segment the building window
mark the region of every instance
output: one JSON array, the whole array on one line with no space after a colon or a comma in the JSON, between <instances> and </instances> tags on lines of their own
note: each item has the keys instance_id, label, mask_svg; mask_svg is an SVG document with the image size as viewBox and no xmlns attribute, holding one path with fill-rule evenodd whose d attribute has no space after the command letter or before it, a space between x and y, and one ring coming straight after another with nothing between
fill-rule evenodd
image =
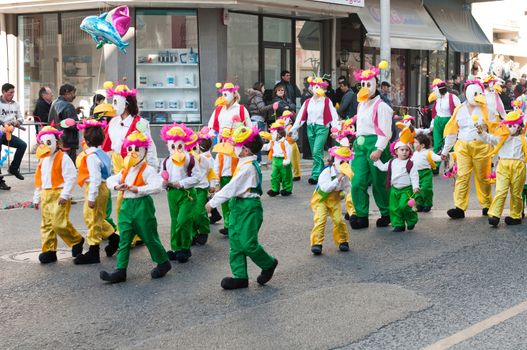
<instances>
[{"instance_id":1,"label":"building window","mask_svg":"<svg viewBox=\"0 0 527 350\"><path fill-rule=\"evenodd\" d=\"M321 22L305 21L296 21L296 74L295 76L297 84L301 90L308 85L304 86L304 79L315 74L320 74L321 64L321 44L320 40L321 34Z\"/></svg>"},{"instance_id":2,"label":"building window","mask_svg":"<svg viewBox=\"0 0 527 350\"><path fill-rule=\"evenodd\" d=\"M174 122L201 123L200 89L197 12L193 10L177 10L150 9L136 11L136 86L138 90L138 101L142 116L154 123L169 123Z\"/></svg>"}]
</instances>

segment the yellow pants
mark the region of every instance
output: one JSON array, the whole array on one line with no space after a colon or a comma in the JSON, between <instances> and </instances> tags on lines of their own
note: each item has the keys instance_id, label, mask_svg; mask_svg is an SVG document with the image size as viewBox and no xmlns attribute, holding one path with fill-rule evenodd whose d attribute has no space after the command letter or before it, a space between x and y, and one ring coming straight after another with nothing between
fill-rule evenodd
<instances>
[{"instance_id":1,"label":"yellow pants","mask_svg":"<svg viewBox=\"0 0 527 350\"><path fill-rule=\"evenodd\" d=\"M300 152L297 144L296 142L292 144L291 143L292 148L292 152L291 161L293 173L293 177L301 177L300 158Z\"/></svg>"},{"instance_id":2,"label":"yellow pants","mask_svg":"<svg viewBox=\"0 0 527 350\"><path fill-rule=\"evenodd\" d=\"M345 201L346 211L349 216L357 215L356 214L355 208L351 197L351 192L345 196Z\"/></svg>"},{"instance_id":3,"label":"yellow pants","mask_svg":"<svg viewBox=\"0 0 527 350\"><path fill-rule=\"evenodd\" d=\"M315 190L311 202L311 207L314 214L314 226L310 237L311 245L322 245L324 240L327 217L329 214L333 222L333 236L335 244L338 245L349 241L349 233L345 222L343 221L340 197L340 192L331 192L325 201L320 200L322 199L319 193Z\"/></svg>"},{"instance_id":4,"label":"yellow pants","mask_svg":"<svg viewBox=\"0 0 527 350\"><path fill-rule=\"evenodd\" d=\"M478 199L482 208L489 208L492 202L491 187L489 180L487 178L491 172L491 159L490 154L492 147L480 141L471 141L469 142L458 140L455 145L454 149L457 157L458 172L455 184L454 195L454 200L455 206L465 211L468 207L470 190L470 183L473 171L474 173L476 191Z\"/></svg>"},{"instance_id":5,"label":"yellow pants","mask_svg":"<svg viewBox=\"0 0 527 350\"><path fill-rule=\"evenodd\" d=\"M88 245L99 245L101 241L107 239L114 231L113 227L105 220L106 216L106 211L108 200L110 193L104 181L100 186L98 195L95 201L95 208L91 209L88 205L89 182L85 186L85 200L83 210L84 219L88 229L87 238Z\"/></svg>"},{"instance_id":6,"label":"yellow pants","mask_svg":"<svg viewBox=\"0 0 527 350\"><path fill-rule=\"evenodd\" d=\"M522 194L526 176L526 170L524 160L500 159L498 163L496 174L496 188L494 197L488 213L489 216L500 217L502 213L506 198L509 191L511 196L510 201L510 216L514 219L522 219L523 203Z\"/></svg>"},{"instance_id":7,"label":"yellow pants","mask_svg":"<svg viewBox=\"0 0 527 350\"><path fill-rule=\"evenodd\" d=\"M50 189L41 191L41 212L42 216L41 227L42 252L57 251L57 235L61 237L66 244L70 247L79 243L82 241L82 237L78 231L73 226L69 219L71 201L68 200L64 206L59 205L58 203L62 189Z\"/></svg>"}]
</instances>

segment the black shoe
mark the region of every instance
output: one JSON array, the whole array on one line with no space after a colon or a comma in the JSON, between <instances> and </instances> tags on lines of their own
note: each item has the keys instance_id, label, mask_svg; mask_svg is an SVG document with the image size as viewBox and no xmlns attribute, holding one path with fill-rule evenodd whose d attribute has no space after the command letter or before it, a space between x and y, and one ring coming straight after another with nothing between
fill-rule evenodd
<instances>
[{"instance_id":1,"label":"black shoe","mask_svg":"<svg viewBox=\"0 0 527 350\"><path fill-rule=\"evenodd\" d=\"M192 239L191 243L191 247L196 245L197 244L196 241L196 237L195 235Z\"/></svg>"},{"instance_id":2,"label":"black shoe","mask_svg":"<svg viewBox=\"0 0 527 350\"><path fill-rule=\"evenodd\" d=\"M216 207L211 210L211 216L209 217L210 223L210 224L214 224L222 219L222 217Z\"/></svg>"},{"instance_id":3,"label":"black shoe","mask_svg":"<svg viewBox=\"0 0 527 350\"><path fill-rule=\"evenodd\" d=\"M199 234L195 236L194 240L196 244L201 245L205 245L208 239L208 234Z\"/></svg>"},{"instance_id":4,"label":"black shoe","mask_svg":"<svg viewBox=\"0 0 527 350\"><path fill-rule=\"evenodd\" d=\"M344 214L344 219L347 221L351 220L350 219L350 215L347 213Z\"/></svg>"},{"instance_id":5,"label":"black shoe","mask_svg":"<svg viewBox=\"0 0 527 350\"><path fill-rule=\"evenodd\" d=\"M405 231L405 227L394 227L393 230L393 232L403 232Z\"/></svg>"},{"instance_id":6,"label":"black shoe","mask_svg":"<svg viewBox=\"0 0 527 350\"><path fill-rule=\"evenodd\" d=\"M381 216L376 222L376 226L379 227L387 227L390 223L390 217L388 216Z\"/></svg>"},{"instance_id":7,"label":"black shoe","mask_svg":"<svg viewBox=\"0 0 527 350\"><path fill-rule=\"evenodd\" d=\"M311 247L311 252L315 255L321 255L322 253L322 245L314 245L312 246Z\"/></svg>"},{"instance_id":8,"label":"black shoe","mask_svg":"<svg viewBox=\"0 0 527 350\"><path fill-rule=\"evenodd\" d=\"M355 216L351 216L350 218L350 222L351 228L356 230L366 228L370 227L369 226L369 220L366 216L366 218L357 217Z\"/></svg>"},{"instance_id":9,"label":"black shoe","mask_svg":"<svg viewBox=\"0 0 527 350\"><path fill-rule=\"evenodd\" d=\"M169 260L175 261L176 259L177 261L177 257L175 252L171 250L169 250L168 252L167 250L167 254L169 258Z\"/></svg>"},{"instance_id":10,"label":"black shoe","mask_svg":"<svg viewBox=\"0 0 527 350\"><path fill-rule=\"evenodd\" d=\"M223 235L228 236L228 230L227 228L223 228L219 230L219 233Z\"/></svg>"},{"instance_id":11,"label":"black shoe","mask_svg":"<svg viewBox=\"0 0 527 350\"><path fill-rule=\"evenodd\" d=\"M248 286L248 279L239 278L225 277L221 282L221 286L223 289L230 290L234 289L247 288Z\"/></svg>"},{"instance_id":12,"label":"black shoe","mask_svg":"<svg viewBox=\"0 0 527 350\"><path fill-rule=\"evenodd\" d=\"M11 189L11 187L7 185L5 181L1 181L0 184L0 190L4 190L7 191Z\"/></svg>"},{"instance_id":13,"label":"black shoe","mask_svg":"<svg viewBox=\"0 0 527 350\"><path fill-rule=\"evenodd\" d=\"M349 245L349 243L348 242L344 242L339 245L339 250L342 252L346 252L350 250Z\"/></svg>"},{"instance_id":14,"label":"black shoe","mask_svg":"<svg viewBox=\"0 0 527 350\"><path fill-rule=\"evenodd\" d=\"M280 194L281 193L271 190L270 189L267 193L270 197L274 197Z\"/></svg>"},{"instance_id":15,"label":"black shoe","mask_svg":"<svg viewBox=\"0 0 527 350\"><path fill-rule=\"evenodd\" d=\"M482 215L484 216L488 216L488 214L489 208L483 208L482 211Z\"/></svg>"},{"instance_id":16,"label":"black shoe","mask_svg":"<svg viewBox=\"0 0 527 350\"><path fill-rule=\"evenodd\" d=\"M289 196L293 193L285 190L281 190L280 194L283 196Z\"/></svg>"},{"instance_id":17,"label":"black shoe","mask_svg":"<svg viewBox=\"0 0 527 350\"><path fill-rule=\"evenodd\" d=\"M191 251L190 249L183 249L183 250L176 252L176 260L180 263L184 263L188 262L189 258L192 256Z\"/></svg>"},{"instance_id":18,"label":"black shoe","mask_svg":"<svg viewBox=\"0 0 527 350\"><path fill-rule=\"evenodd\" d=\"M44 252L40 254L39 255L39 260L41 264L46 264L54 262L58 261L57 260L57 256L55 251L47 251L49 252Z\"/></svg>"},{"instance_id":19,"label":"black shoe","mask_svg":"<svg viewBox=\"0 0 527 350\"><path fill-rule=\"evenodd\" d=\"M156 267L151 270L151 277L154 279L161 278L165 276L170 269L171 271L172 266L170 262L168 260L163 263L157 265Z\"/></svg>"},{"instance_id":20,"label":"black shoe","mask_svg":"<svg viewBox=\"0 0 527 350\"><path fill-rule=\"evenodd\" d=\"M489 216L488 221L491 226L496 227L498 226L500 219L500 218L493 216Z\"/></svg>"},{"instance_id":21,"label":"black shoe","mask_svg":"<svg viewBox=\"0 0 527 350\"><path fill-rule=\"evenodd\" d=\"M24 180L24 176L19 172L19 169L9 168L8 171L8 173L16 177L16 178L20 180Z\"/></svg>"},{"instance_id":22,"label":"black shoe","mask_svg":"<svg viewBox=\"0 0 527 350\"><path fill-rule=\"evenodd\" d=\"M460 219L465 218L465 213L462 209L455 207L457 208L449 209L447 212L447 214L450 218L455 219Z\"/></svg>"},{"instance_id":23,"label":"black shoe","mask_svg":"<svg viewBox=\"0 0 527 350\"><path fill-rule=\"evenodd\" d=\"M316 185L318 182L319 181L312 178L309 178L308 181L308 183L312 185Z\"/></svg>"},{"instance_id":24,"label":"black shoe","mask_svg":"<svg viewBox=\"0 0 527 350\"><path fill-rule=\"evenodd\" d=\"M90 245L88 251L84 254L79 254L74 260L74 264L79 265L100 263L100 250L99 245Z\"/></svg>"},{"instance_id":25,"label":"black shoe","mask_svg":"<svg viewBox=\"0 0 527 350\"><path fill-rule=\"evenodd\" d=\"M108 244L105 248L106 256L109 257L113 256L118 249L119 247L120 237L118 234L114 233L108 237Z\"/></svg>"},{"instance_id":26,"label":"black shoe","mask_svg":"<svg viewBox=\"0 0 527 350\"><path fill-rule=\"evenodd\" d=\"M415 225L409 225L411 226L407 226L408 231L409 230L413 230L415 227Z\"/></svg>"},{"instance_id":27,"label":"black shoe","mask_svg":"<svg viewBox=\"0 0 527 350\"><path fill-rule=\"evenodd\" d=\"M278 264L278 261L275 257L275 261L271 268L270 268L266 270L262 270L260 275L257 277L257 281L260 285L264 285L269 281L270 281L273 276L275 270Z\"/></svg>"},{"instance_id":28,"label":"black shoe","mask_svg":"<svg viewBox=\"0 0 527 350\"><path fill-rule=\"evenodd\" d=\"M301 177L299 176L297 177L293 177L293 181L296 182L301 180Z\"/></svg>"},{"instance_id":29,"label":"black shoe","mask_svg":"<svg viewBox=\"0 0 527 350\"><path fill-rule=\"evenodd\" d=\"M109 273L105 271L101 271L100 274L100 278L104 281L106 281L112 283L118 283L126 281L126 269L116 269L113 273Z\"/></svg>"},{"instance_id":30,"label":"black shoe","mask_svg":"<svg viewBox=\"0 0 527 350\"><path fill-rule=\"evenodd\" d=\"M81 254L82 254L83 250L83 244L85 241L84 237L83 239L82 237L81 242L80 242L72 247L72 257L74 257L74 258Z\"/></svg>"},{"instance_id":31,"label":"black shoe","mask_svg":"<svg viewBox=\"0 0 527 350\"><path fill-rule=\"evenodd\" d=\"M423 208L423 212L430 212L432 207L430 206L424 206Z\"/></svg>"},{"instance_id":32,"label":"black shoe","mask_svg":"<svg viewBox=\"0 0 527 350\"><path fill-rule=\"evenodd\" d=\"M522 220L520 219L515 219L509 216L508 215L505 219L505 223L508 225L518 225L522 223Z\"/></svg>"},{"instance_id":33,"label":"black shoe","mask_svg":"<svg viewBox=\"0 0 527 350\"><path fill-rule=\"evenodd\" d=\"M437 168L433 170L433 175L438 175L439 173L439 167L435 167Z\"/></svg>"},{"instance_id":34,"label":"black shoe","mask_svg":"<svg viewBox=\"0 0 527 350\"><path fill-rule=\"evenodd\" d=\"M140 247L144 245L144 241L140 239L139 239L135 242L133 247Z\"/></svg>"},{"instance_id":35,"label":"black shoe","mask_svg":"<svg viewBox=\"0 0 527 350\"><path fill-rule=\"evenodd\" d=\"M424 206L417 204L419 205L416 205L417 212L424 212L424 208L425 208Z\"/></svg>"}]
</instances>

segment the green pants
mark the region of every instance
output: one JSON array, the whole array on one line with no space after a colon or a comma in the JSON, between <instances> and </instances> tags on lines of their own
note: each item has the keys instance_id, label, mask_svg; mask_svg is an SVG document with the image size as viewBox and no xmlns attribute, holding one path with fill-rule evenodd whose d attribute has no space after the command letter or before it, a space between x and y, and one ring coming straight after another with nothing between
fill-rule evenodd
<instances>
[{"instance_id":1,"label":"green pants","mask_svg":"<svg viewBox=\"0 0 527 350\"><path fill-rule=\"evenodd\" d=\"M418 171L419 177L420 192L415 195L415 198L417 205L424 206L433 206L433 173L431 169L422 169Z\"/></svg>"},{"instance_id":2,"label":"green pants","mask_svg":"<svg viewBox=\"0 0 527 350\"><path fill-rule=\"evenodd\" d=\"M118 224L120 236L119 248L117 254L117 269L126 269L128 265L130 251L133 239L136 234L140 237L148 249L152 259L155 263L160 264L168 261L168 257L164 248L161 243L157 229L157 221L155 215L155 209L153 201L150 196L130 199L124 198L118 215Z\"/></svg>"},{"instance_id":3,"label":"green pants","mask_svg":"<svg viewBox=\"0 0 527 350\"><path fill-rule=\"evenodd\" d=\"M317 180L324 167L324 163L323 159L324 153L324 146L327 140L329 132L329 128L316 124L311 125L307 125L307 135L313 159L312 166L311 178Z\"/></svg>"},{"instance_id":4,"label":"green pants","mask_svg":"<svg viewBox=\"0 0 527 350\"><path fill-rule=\"evenodd\" d=\"M229 223L230 211L229 202L227 201L221 205L223 217L224 224L224 228L228 228L229 227ZM220 188L222 188L229 183L232 178L232 176L223 176L221 177L220 178Z\"/></svg>"},{"instance_id":5,"label":"green pants","mask_svg":"<svg viewBox=\"0 0 527 350\"><path fill-rule=\"evenodd\" d=\"M194 229L193 224L194 207L196 204L196 192L194 188L184 189L169 188L167 192L168 201L171 220L171 249L176 252L190 249Z\"/></svg>"},{"instance_id":6,"label":"green pants","mask_svg":"<svg viewBox=\"0 0 527 350\"><path fill-rule=\"evenodd\" d=\"M205 206L208 200L208 196L209 188L196 188L196 201L194 205L194 217L193 222L194 232L194 236L197 234L210 234L210 223L208 215Z\"/></svg>"},{"instance_id":7,"label":"green pants","mask_svg":"<svg viewBox=\"0 0 527 350\"><path fill-rule=\"evenodd\" d=\"M443 136L445 127L451 117L449 116L445 117L435 116L433 123L433 149L434 153L438 154L442 150L444 143L444 138ZM441 162L437 162L437 168L439 169Z\"/></svg>"},{"instance_id":8,"label":"green pants","mask_svg":"<svg viewBox=\"0 0 527 350\"><path fill-rule=\"evenodd\" d=\"M105 220L113 227L114 231L118 228L117 227L111 216L112 214L112 201L111 194L108 198L108 200L106 210L106 216Z\"/></svg>"},{"instance_id":9,"label":"green pants","mask_svg":"<svg viewBox=\"0 0 527 350\"><path fill-rule=\"evenodd\" d=\"M351 165L354 172L352 182L352 200L355 206L357 218L367 218L369 213L369 200L368 187L371 184L375 202L382 216L389 216L389 196L386 187L386 172L383 172L374 166L370 158L370 154L376 150L375 144L377 140L377 135L368 135L366 136L359 136L356 140L353 147L355 152L354 158ZM390 155L387 147L381 155L381 161L386 162L390 159Z\"/></svg>"},{"instance_id":10,"label":"green pants","mask_svg":"<svg viewBox=\"0 0 527 350\"><path fill-rule=\"evenodd\" d=\"M523 207L525 210L525 208L527 204L527 184L525 184L523 190L522 194L523 202Z\"/></svg>"},{"instance_id":11,"label":"green pants","mask_svg":"<svg viewBox=\"0 0 527 350\"><path fill-rule=\"evenodd\" d=\"M258 233L263 220L263 210L261 204L260 198L241 198L235 197L229 201L231 212L229 231L230 253L229 261L232 273L235 278L248 278L247 267L247 257L251 258L252 261L263 270L271 268L274 263L275 259L267 253L258 241Z\"/></svg>"},{"instance_id":12,"label":"green pants","mask_svg":"<svg viewBox=\"0 0 527 350\"><path fill-rule=\"evenodd\" d=\"M408 206L408 202L412 195L413 191L411 186L403 187L405 188L398 189L392 186L390 190L390 214L391 224L393 228L400 227L405 228L405 224L408 226L415 226L418 220L417 214L412 207Z\"/></svg>"},{"instance_id":13,"label":"green pants","mask_svg":"<svg viewBox=\"0 0 527 350\"><path fill-rule=\"evenodd\" d=\"M270 177L270 186L271 190L275 192L279 192L281 187L284 190L288 192L292 192L293 187L293 183L292 178L293 178L292 171L292 166L290 162L287 166L283 166L284 158L278 157L273 157L272 162L272 171Z\"/></svg>"}]
</instances>

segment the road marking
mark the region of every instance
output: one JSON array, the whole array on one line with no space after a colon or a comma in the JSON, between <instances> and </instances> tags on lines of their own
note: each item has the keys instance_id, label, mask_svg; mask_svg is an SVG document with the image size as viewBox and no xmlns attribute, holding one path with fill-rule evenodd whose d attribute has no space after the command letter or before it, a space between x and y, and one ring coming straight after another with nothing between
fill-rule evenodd
<instances>
[{"instance_id":1,"label":"road marking","mask_svg":"<svg viewBox=\"0 0 527 350\"><path fill-rule=\"evenodd\" d=\"M488 329L497 325L526 311L527 311L527 301L525 301L496 315L492 316L461 331L439 341L423 349L426 350L442 350L451 348L451 347L469 339Z\"/></svg>"}]
</instances>

